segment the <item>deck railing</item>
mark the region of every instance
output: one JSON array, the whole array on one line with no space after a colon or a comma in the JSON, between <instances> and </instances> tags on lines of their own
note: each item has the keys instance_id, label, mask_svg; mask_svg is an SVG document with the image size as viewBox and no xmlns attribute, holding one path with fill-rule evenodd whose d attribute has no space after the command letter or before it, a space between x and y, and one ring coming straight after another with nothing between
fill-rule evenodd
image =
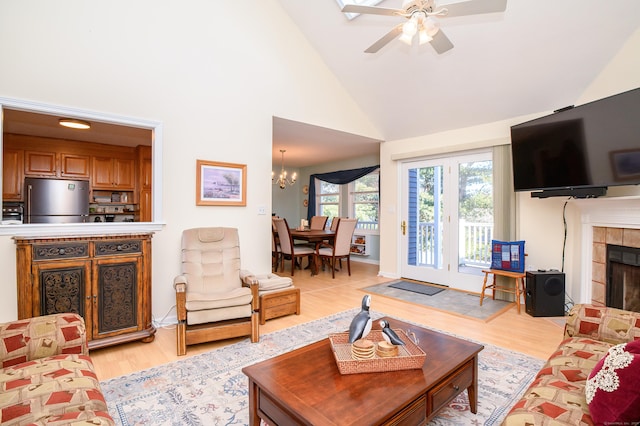
<instances>
[{"instance_id":1,"label":"deck railing","mask_svg":"<svg viewBox=\"0 0 640 426\"><path fill-rule=\"evenodd\" d=\"M493 234L493 224L483 223L475 223L460 221L459 244L459 266L484 267L488 267L491 262L491 242ZM435 224L432 222L419 222L417 232L417 257L418 265L423 266L432 266L437 267L440 260L440 256L442 241L438 237L442 232L436 232Z\"/></svg>"}]
</instances>

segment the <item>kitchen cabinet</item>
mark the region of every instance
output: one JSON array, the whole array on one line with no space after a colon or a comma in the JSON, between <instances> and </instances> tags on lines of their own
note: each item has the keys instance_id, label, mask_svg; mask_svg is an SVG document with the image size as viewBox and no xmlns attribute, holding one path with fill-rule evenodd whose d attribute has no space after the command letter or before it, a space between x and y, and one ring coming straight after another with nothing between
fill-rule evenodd
<instances>
[{"instance_id":1,"label":"kitchen cabinet","mask_svg":"<svg viewBox=\"0 0 640 426\"><path fill-rule=\"evenodd\" d=\"M139 198L139 210L138 221L143 222L152 222L152 194L151 190L144 189L140 191Z\"/></svg>"},{"instance_id":2,"label":"kitchen cabinet","mask_svg":"<svg viewBox=\"0 0 640 426\"><path fill-rule=\"evenodd\" d=\"M26 150L24 160L24 175L32 177L55 177L57 173L56 160L56 152L34 151Z\"/></svg>"},{"instance_id":3,"label":"kitchen cabinet","mask_svg":"<svg viewBox=\"0 0 640 426\"><path fill-rule=\"evenodd\" d=\"M78 179L88 179L90 176L90 156L64 153L60 153L60 177Z\"/></svg>"},{"instance_id":4,"label":"kitchen cabinet","mask_svg":"<svg viewBox=\"0 0 640 426\"><path fill-rule=\"evenodd\" d=\"M23 182L24 178L23 174L24 154L23 150L17 149L5 148L3 152L3 179L2 184L3 188L2 197L3 201L23 201Z\"/></svg>"},{"instance_id":5,"label":"kitchen cabinet","mask_svg":"<svg viewBox=\"0 0 640 426\"><path fill-rule=\"evenodd\" d=\"M151 189L152 185L152 161L151 146L138 146L137 149L138 168L139 180L139 189Z\"/></svg>"},{"instance_id":6,"label":"kitchen cabinet","mask_svg":"<svg viewBox=\"0 0 640 426\"><path fill-rule=\"evenodd\" d=\"M137 220L143 222L152 222L152 155L150 146L139 146L136 148L137 168L138 203L139 211Z\"/></svg>"},{"instance_id":7,"label":"kitchen cabinet","mask_svg":"<svg viewBox=\"0 0 640 426\"><path fill-rule=\"evenodd\" d=\"M106 189L131 190L135 190L135 162L133 158L96 157L92 157L92 180L91 184L93 189Z\"/></svg>"},{"instance_id":8,"label":"kitchen cabinet","mask_svg":"<svg viewBox=\"0 0 640 426\"><path fill-rule=\"evenodd\" d=\"M151 298L151 233L110 235L43 237L14 237L17 249L18 319L64 312L75 312L85 319L89 348L93 349L138 340L149 342L154 339L155 329L152 323Z\"/></svg>"}]
</instances>

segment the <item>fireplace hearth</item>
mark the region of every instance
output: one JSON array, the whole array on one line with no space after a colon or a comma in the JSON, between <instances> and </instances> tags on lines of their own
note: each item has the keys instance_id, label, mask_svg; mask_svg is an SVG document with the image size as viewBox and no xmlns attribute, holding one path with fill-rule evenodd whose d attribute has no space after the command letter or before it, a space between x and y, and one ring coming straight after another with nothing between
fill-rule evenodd
<instances>
[{"instance_id":1,"label":"fireplace hearth","mask_svg":"<svg viewBox=\"0 0 640 426\"><path fill-rule=\"evenodd\" d=\"M607 264L606 305L611 307L640 312L640 248L631 247L609 244L607 244Z\"/></svg>"}]
</instances>

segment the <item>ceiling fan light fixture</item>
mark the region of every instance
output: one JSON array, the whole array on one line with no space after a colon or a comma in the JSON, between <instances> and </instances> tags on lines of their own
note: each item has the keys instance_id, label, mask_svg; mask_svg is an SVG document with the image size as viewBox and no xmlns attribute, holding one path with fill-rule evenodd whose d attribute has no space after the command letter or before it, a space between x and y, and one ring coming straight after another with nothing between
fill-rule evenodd
<instances>
[{"instance_id":1,"label":"ceiling fan light fixture","mask_svg":"<svg viewBox=\"0 0 640 426\"><path fill-rule=\"evenodd\" d=\"M421 29L419 33L419 44L422 45L426 43L431 42L433 39L428 33L425 29Z\"/></svg>"},{"instance_id":2,"label":"ceiling fan light fixture","mask_svg":"<svg viewBox=\"0 0 640 426\"><path fill-rule=\"evenodd\" d=\"M418 29L418 26L416 22L413 18L411 18L402 26L402 30L403 34L404 35L411 38L415 35Z\"/></svg>"},{"instance_id":3,"label":"ceiling fan light fixture","mask_svg":"<svg viewBox=\"0 0 640 426\"><path fill-rule=\"evenodd\" d=\"M83 120L66 118L62 118L58 120L60 125L68 128L85 130L91 128L91 124L88 122Z\"/></svg>"},{"instance_id":4,"label":"ceiling fan light fixture","mask_svg":"<svg viewBox=\"0 0 640 426\"><path fill-rule=\"evenodd\" d=\"M438 32L440 28L440 24L439 23L435 18L431 17L426 17L422 22L422 26L428 35L432 37Z\"/></svg>"}]
</instances>

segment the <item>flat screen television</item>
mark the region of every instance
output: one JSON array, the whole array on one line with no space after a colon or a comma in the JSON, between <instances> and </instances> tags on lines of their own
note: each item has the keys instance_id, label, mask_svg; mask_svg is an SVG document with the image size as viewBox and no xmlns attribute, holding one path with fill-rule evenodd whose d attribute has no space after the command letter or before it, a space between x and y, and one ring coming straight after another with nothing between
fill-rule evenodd
<instances>
[{"instance_id":1,"label":"flat screen television","mask_svg":"<svg viewBox=\"0 0 640 426\"><path fill-rule=\"evenodd\" d=\"M532 191L532 197L566 196L582 197L593 197L605 194L607 188L611 186L640 184L640 88L625 92L576 107L565 108L547 116L516 125L511 127L513 182L515 191Z\"/></svg>"}]
</instances>

